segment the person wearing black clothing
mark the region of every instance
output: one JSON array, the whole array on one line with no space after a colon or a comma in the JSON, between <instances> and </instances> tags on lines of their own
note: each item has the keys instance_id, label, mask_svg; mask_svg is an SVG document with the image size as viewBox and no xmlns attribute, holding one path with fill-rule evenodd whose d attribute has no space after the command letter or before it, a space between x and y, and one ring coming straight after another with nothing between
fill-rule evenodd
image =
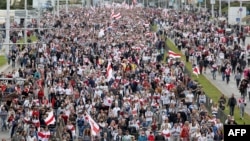
<instances>
[{"instance_id":1,"label":"person wearing black clothing","mask_svg":"<svg viewBox=\"0 0 250 141\"><path fill-rule=\"evenodd\" d=\"M116 136L115 141L122 141L122 130L120 128L118 131L118 135Z\"/></svg>"},{"instance_id":2,"label":"person wearing black clothing","mask_svg":"<svg viewBox=\"0 0 250 141\"><path fill-rule=\"evenodd\" d=\"M200 74L202 74L204 65L204 61L201 59L199 62L199 68Z\"/></svg>"},{"instance_id":3,"label":"person wearing black clothing","mask_svg":"<svg viewBox=\"0 0 250 141\"><path fill-rule=\"evenodd\" d=\"M164 141L165 139L161 132L157 132L159 133L155 136L155 141Z\"/></svg>"},{"instance_id":4,"label":"person wearing black clothing","mask_svg":"<svg viewBox=\"0 0 250 141\"><path fill-rule=\"evenodd\" d=\"M12 64L12 68L15 68L16 55L14 52L13 52L11 56Z\"/></svg>"},{"instance_id":5,"label":"person wearing black clothing","mask_svg":"<svg viewBox=\"0 0 250 141\"><path fill-rule=\"evenodd\" d=\"M188 47L185 51L186 62L189 62L189 52Z\"/></svg>"},{"instance_id":6,"label":"person wearing black clothing","mask_svg":"<svg viewBox=\"0 0 250 141\"><path fill-rule=\"evenodd\" d=\"M230 97L228 101L228 105L230 108L230 115L233 116L234 116L234 110L237 103L237 101L235 97L234 98L234 94L233 93L231 97Z\"/></svg>"},{"instance_id":7,"label":"person wearing black clothing","mask_svg":"<svg viewBox=\"0 0 250 141\"><path fill-rule=\"evenodd\" d=\"M222 81L226 80L225 79L225 74L226 66L222 66L220 71L222 75Z\"/></svg>"},{"instance_id":8,"label":"person wearing black clothing","mask_svg":"<svg viewBox=\"0 0 250 141\"><path fill-rule=\"evenodd\" d=\"M224 95L222 94L219 100L218 99L219 107L221 110L225 110L226 99Z\"/></svg>"}]
</instances>

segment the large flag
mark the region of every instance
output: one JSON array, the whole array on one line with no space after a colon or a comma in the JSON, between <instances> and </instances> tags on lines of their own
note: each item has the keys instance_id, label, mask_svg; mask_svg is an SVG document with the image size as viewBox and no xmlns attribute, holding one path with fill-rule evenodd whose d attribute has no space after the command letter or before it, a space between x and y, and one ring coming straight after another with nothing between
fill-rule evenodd
<instances>
[{"instance_id":1,"label":"large flag","mask_svg":"<svg viewBox=\"0 0 250 141\"><path fill-rule=\"evenodd\" d=\"M111 17L117 20L121 18L121 14L119 13L115 14L112 14Z\"/></svg>"},{"instance_id":2,"label":"large flag","mask_svg":"<svg viewBox=\"0 0 250 141\"><path fill-rule=\"evenodd\" d=\"M91 127L91 134L94 136L98 135L100 131L100 127L99 126L92 118L87 112L86 114L87 118Z\"/></svg>"},{"instance_id":3,"label":"large flag","mask_svg":"<svg viewBox=\"0 0 250 141\"><path fill-rule=\"evenodd\" d=\"M112 100L113 101L111 98L106 96L103 101L103 103L105 106L109 106L109 108L112 104Z\"/></svg>"},{"instance_id":4,"label":"large flag","mask_svg":"<svg viewBox=\"0 0 250 141\"><path fill-rule=\"evenodd\" d=\"M50 131L46 131L42 132L38 132L37 135L39 140L42 141L48 141L50 137Z\"/></svg>"},{"instance_id":5,"label":"large flag","mask_svg":"<svg viewBox=\"0 0 250 141\"><path fill-rule=\"evenodd\" d=\"M110 81L111 80L113 73L112 75L113 72L111 64L111 62L109 62L107 68L106 72L107 76L107 81Z\"/></svg>"},{"instance_id":6,"label":"large flag","mask_svg":"<svg viewBox=\"0 0 250 141\"><path fill-rule=\"evenodd\" d=\"M169 50L168 55L169 53L169 57L174 58L181 58L181 54L179 54Z\"/></svg>"},{"instance_id":7,"label":"large flag","mask_svg":"<svg viewBox=\"0 0 250 141\"><path fill-rule=\"evenodd\" d=\"M198 76L200 73L198 66L196 66L193 68L193 72L198 78Z\"/></svg>"},{"instance_id":8,"label":"large flag","mask_svg":"<svg viewBox=\"0 0 250 141\"><path fill-rule=\"evenodd\" d=\"M53 111L50 111L47 118L44 120L46 125L54 124L56 122L55 117Z\"/></svg>"}]
</instances>

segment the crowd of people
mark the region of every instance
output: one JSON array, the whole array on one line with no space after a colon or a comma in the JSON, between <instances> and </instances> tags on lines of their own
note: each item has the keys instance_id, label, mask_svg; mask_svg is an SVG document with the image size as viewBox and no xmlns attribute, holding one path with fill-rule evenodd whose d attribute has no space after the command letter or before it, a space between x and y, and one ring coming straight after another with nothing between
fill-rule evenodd
<instances>
[{"instance_id":1,"label":"crowd of people","mask_svg":"<svg viewBox=\"0 0 250 141\"><path fill-rule=\"evenodd\" d=\"M185 50L186 61L190 61L200 69L200 74L205 73L209 70L222 72L222 79L229 83L231 73L242 72L246 65L240 42L244 42L244 35L234 29L231 33L226 32L227 26L226 21L211 21L209 13L205 12L197 14L172 10L135 7L126 4L121 6L111 6L91 8L78 8L70 9L68 13L62 11L59 17L55 17L50 13L45 13L39 24L36 19L28 26L33 27L40 25L41 30L28 31L30 36L34 35L38 37L37 43L21 46L15 46L9 55L10 63L18 62L18 68L14 67L13 71L0 76L14 79L1 82L2 97L0 115L2 122L2 131L9 130L12 140L34 141L38 140L45 141L60 137L62 141L82 140L87 141L93 140L102 141L176 141L223 141L223 124L230 124L235 124L233 114L223 123L217 116L219 106L215 103L211 115L205 106L208 101L203 91L185 70L185 62L177 56L164 56L170 50L166 45L166 38L171 39L180 50ZM21 38L17 31L12 30L13 39ZM19 26L13 22L12 26ZM25 79L20 82L19 78Z\"/></svg>"}]
</instances>

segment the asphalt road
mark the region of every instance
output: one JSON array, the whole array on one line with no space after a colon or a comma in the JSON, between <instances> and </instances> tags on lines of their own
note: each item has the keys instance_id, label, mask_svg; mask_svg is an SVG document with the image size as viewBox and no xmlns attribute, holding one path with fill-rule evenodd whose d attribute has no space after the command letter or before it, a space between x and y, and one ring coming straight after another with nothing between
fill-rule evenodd
<instances>
[{"instance_id":1,"label":"asphalt road","mask_svg":"<svg viewBox=\"0 0 250 141\"><path fill-rule=\"evenodd\" d=\"M229 84L225 84L227 83L224 81L222 81L222 77L221 75L217 73L216 76L216 80L213 80L213 78L210 70L207 70L206 73L203 73L204 76L215 86L227 97L230 97L233 92L235 96L238 100L241 96L241 95L236 85L236 81L234 79L234 74L232 74L231 78L230 76L230 80ZM245 109L245 112L250 115L250 102L247 96L246 101L247 101L247 105ZM246 47L249 43L250 45L250 37L248 37L247 36L245 45ZM184 49L183 52L184 54ZM250 67L249 65L248 67Z\"/></svg>"},{"instance_id":2,"label":"asphalt road","mask_svg":"<svg viewBox=\"0 0 250 141\"><path fill-rule=\"evenodd\" d=\"M210 71L206 71L208 72L205 74L203 74L211 83L219 89L222 93L228 97L230 97L233 92L235 96L238 100L241 96L241 95L236 85L236 81L234 79L234 74L231 76L229 84L225 84L227 83L224 81L222 81L222 77L217 72L217 75L216 80L213 80L212 75ZM248 95L246 99L247 105L245 108L245 112L249 115L250 115L250 101L247 99L249 98ZM246 47L248 43L249 45L250 43L250 37L247 37L246 40ZM250 67L249 65L248 68Z\"/></svg>"}]
</instances>

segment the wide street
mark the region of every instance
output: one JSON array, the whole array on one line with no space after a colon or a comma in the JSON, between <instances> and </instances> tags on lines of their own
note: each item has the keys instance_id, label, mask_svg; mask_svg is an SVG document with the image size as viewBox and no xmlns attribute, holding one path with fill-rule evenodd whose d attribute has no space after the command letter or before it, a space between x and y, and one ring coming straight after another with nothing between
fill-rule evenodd
<instances>
[{"instance_id":1,"label":"wide street","mask_svg":"<svg viewBox=\"0 0 250 141\"><path fill-rule=\"evenodd\" d=\"M221 75L217 74L216 80L213 80L212 75L210 71L206 71L208 72L206 74L202 74L211 82L212 82L212 84L218 88L222 93L228 97L230 97L233 92L235 96L238 100L241 96L241 95L237 87L236 86L236 81L234 79L234 74L231 76L229 84L225 84L227 83L224 81L222 81L222 79ZM245 111L247 113L250 115L250 102L247 96L247 105ZM250 44L250 37L247 37L246 40L246 45L249 44Z\"/></svg>"}]
</instances>

